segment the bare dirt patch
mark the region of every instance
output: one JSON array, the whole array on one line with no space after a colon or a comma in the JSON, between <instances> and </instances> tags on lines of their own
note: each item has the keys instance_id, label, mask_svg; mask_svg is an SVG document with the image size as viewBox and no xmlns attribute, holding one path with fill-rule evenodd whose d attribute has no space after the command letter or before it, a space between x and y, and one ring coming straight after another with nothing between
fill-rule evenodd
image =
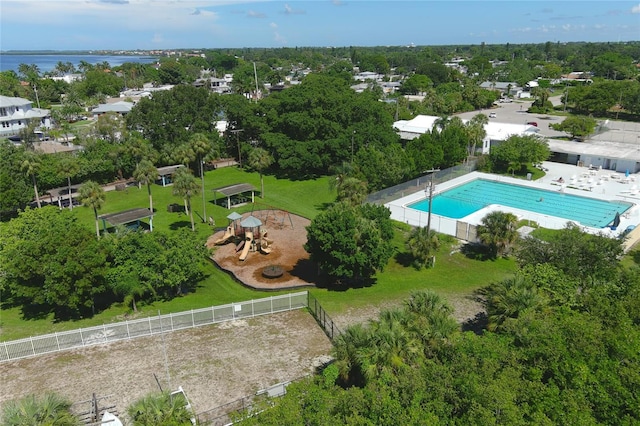
<instances>
[{"instance_id":1,"label":"bare dirt patch","mask_svg":"<svg viewBox=\"0 0 640 426\"><path fill-rule=\"evenodd\" d=\"M123 414L130 403L150 392L159 390L153 373L165 389L183 386L197 413L206 411L248 395L277 383L292 380L312 372L331 351L331 343L310 314L303 309L197 328L155 336L73 350L16 361L0 363L0 408L4 402L33 393L40 394L48 390L57 392L76 402L89 400L93 392L98 396L108 396L104 404L115 404L118 411ZM166 366L171 380L169 387Z\"/></svg>"}]
</instances>

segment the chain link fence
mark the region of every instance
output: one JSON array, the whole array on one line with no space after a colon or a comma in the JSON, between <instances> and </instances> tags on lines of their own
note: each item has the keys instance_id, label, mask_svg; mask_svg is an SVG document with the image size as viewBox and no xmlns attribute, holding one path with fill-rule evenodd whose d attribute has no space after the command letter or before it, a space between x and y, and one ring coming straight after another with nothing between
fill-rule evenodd
<instances>
[{"instance_id":1,"label":"chain link fence","mask_svg":"<svg viewBox=\"0 0 640 426\"><path fill-rule=\"evenodd\" d=\"M427 190L432 180L434 185L465 175L477 169L477 160L473 159L468 161L464 164L441 170L436 171L425 175L407 182L370 194L367 198L367 202L372 204L383 205L387 203L417 192Z\"/></svg>"},{"instance_id":2,"label":"chain link fence","mask_svg":"<svg viewBox=\"0 0 640 426\"><path fill-rule=\"evenodd\" d=\"M79 329L5 342L0 342L0 362L15 360L55 352L146 336L152 336L161 333L185 329L232 320L298 309L306 307L308 302L308 291L303 291L289 294L248 301L229 304L176 313L155 316L146 318Z\"/></svg>"}]
</instances>

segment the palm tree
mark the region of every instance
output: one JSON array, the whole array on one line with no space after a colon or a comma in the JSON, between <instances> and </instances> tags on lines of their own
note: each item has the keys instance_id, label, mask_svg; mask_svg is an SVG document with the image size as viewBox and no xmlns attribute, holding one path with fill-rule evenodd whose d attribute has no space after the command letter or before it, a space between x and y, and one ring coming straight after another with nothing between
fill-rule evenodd
<instances>
[{"instance_id":1,"label":"palm tree","mask_svg":"<svg viewBox=\"0 0 640 426\"><path fill-rule=\"evenodd\" d=\"M475 155L476 151L477 144L481 142L486 137L486 132L485 127L488 122L488 117L483 114L477 114L467 123L466 128L471 145L470 144L469 155L470 157Z\"/></svg>"},{"instance_id":2,"label":"palm tree","mask_svg":"<svg viewBox=\"0 0 640 426\"><path fill-rule=\"evenodd\" d=\"M330 172L336 177L329 180L329 190L337 190L338 194L340 192L345 180L349 177L352 177L354 172L354 165L350 162L343 161L341 165L335 166L330 166Z\"/></svg>"},{"instance_id":3,"label":"palm tree","mask_svg":"<svg viewBox=\"0 0 640 426\"><path fill-rule=\"evenodd\" d=\"M68 192L70 209L73 210L73 202L71 194L71 176L75 176L79 172L80 168L78 162L76 158L72 156L67 156L60 161L58 168L58 174L62 177L66 177L68 185Z\"/></svg>"},{"instance_id":4,"label":"palm tree","mask_svg":"<svg viewBox=\"0 0 640 426\"><path fill-rule=\"evenodd\" d=\"M206 200L203 163L205 156L211 152L213 148L210 140L202 133L194 133L189 140L189 144L198 161L201 180L201 188L203 200L203 212L202 221L205 222L207 217L206 214Z\"/></svg>"},{"instance_id":5,"label":"palm tree","mask_svg":"<svg viewBox=\"0 0 640 426\"><path fill-rule=\"evenodd\" d=\"M174 174L173 183L173 194L183 197L185 204L185 211L189 214L190 218L192 231L195 231L195 228L193 216L193 212L191 208L191 197L197 194L200 190L199 186L190 170L185 167L178 168Z\"/></svg>"},{"instance_id":6,"label":"palm tree","mask_svg":"<svg viewBox=\"0 0 640 426\"><path fill-rule=\"evenodd\" d=\"M339 201L344 201L351 205L356 206L362 204L365 200L367 196L367 183L354 177L347 177L343 182L338 192L337 199Z\"/></svg>"},{"instance_id":7,"label":"palm tree","mask_svg":"<svg viewBox=\"0 0 640 426\"><path fill-rule=\"evenodd\" d=\"M508 279L492 285L486 290L487 311L489 318L489 330L496 331L501 329L505 321L510 318L516 318L525 311L531 309L535 309L546 304L546 299L531 281L526 279L520 275L516 275L514 278Z\"/></svg>"},{"instance_id":8,"label":"palm tree","mask_svg":"<svg viewBox=\"0 0 640 426\"><path fill-rule=\"evenodd\" d=\"M416 227L411 232L406 244L408 249L410 250L414 259L414 266L418 269L428 266L429 260L440 245L437 234L433 231L428 231L426 227Z\"/></svg>"},{"instance_id":9,"label":"palm tree","mask_svg":"<svg viewBox=\"0 0 640 426\"><path fill-rule=\"evenodd\" d=\"M190 426L192 413L187 410L185 398L173 397L167 392L149 394L131 404L127 409L127 413L132 420L134 425L139 426L179 426L181 425Z\"/></svg>"},{"instance_id":10,"label":"palm tree","mask_svg":"<svg viewBox=\"0 0 640 426\"><path fill-rule=\"evenodd\" d=\"M513 243L517 240L518 236L517 227L518 219L514 214L497 211L493 211L485 216L477 228L477 233L478 237L482 243L488 246L494 256L505 255L510 249Z\"/></svg>"},{"instance_id":11,"label":"palm tree","mask_svg":"<svg viewBox=\"0 0 640 426\"><path fill-rule=\"evenodd\" d=\"M104 191L100 185L93 181L87 181L80 186L79 193L82 204L93 209L95 220L97 237L100 238L98 215L98 211L104 203L106 198Z\"/></svg>"},{"instance_id":12,"label":"palm tree","mask_svg":"<svg viewBox=\"0 0 640 426\"><path fill-rule=\"evenodd\" d=\"M250 166L251 167L259 172L261 184L261 198L264 198L264 192L263 171L273 164L274 160L270 153L262 148L255 148L250 152L248 161Z\"/></svg>"},{"instance_id":13,"label":"palm tree","mask_svg":"<svg viewBox=\"0 0 640 426\"><path fill-rule=\"evenodd\" d=\"M74 416L70 410L71 402L55 393L47 393L40 398L32 394L16 401L10 401L4 406L2 414L2 425L31 425L35 426L42 425L71 426L77 426L81 424L78 418Z\"/></svg>"},{"instance_id":14,"label":"palm tree","mask_svg":"<svg viewBox=\"0 0 640 426\"><path fill-rule=\"evenodd\" d=\"M362 385L364 379L362 366L360 362L359 352L368 346L370 334L368 329L361 324L355 324L346 328L343 333L337 336L334 343L333 355L341 378L344 383L350 385Z\"/></svg>"},{"instance_id":15,"label":"palm tree","mask_svg":"<svg viewBox=\"0 0 640 426\"><path fill-rule=\"evenodd\" d=\"M36 173L40 166L38 159L36 154L31 152L27 152L23 161L21 165L21 169L26 173L26 175L31 177L33 185L36 200L38 208L42 207L41 206L36 179Z\"/></svg>"},{"instance_id":16,"label":"palm tree","mask_svg":"<svg viewBox=\"0 0 640 426\"><path fill-rule=\"evenodd\" d=\"M453 311L451 307L438 295L431 291L419 291L411 294L410 298L405 303L405 307L409 313L411 318L408 327L421 341L425 350L431 350L449 339L449 338L459 327L456 321L451 315Z\"/></svg>"},{"instance_id":17,"label":"palm tree","mask_svg":"<svg viewBox=\"0 0 640 426\"><path fill-rule=\"evenodd\" d=\"M147 186L150 206L150 212L153 213L153 202L151 188L151 184L157 180L159 176L157 169L150 160L142 159L138 164L134 172L133 176L140 184L144 184Z\"/></svg>"}]
</instances>

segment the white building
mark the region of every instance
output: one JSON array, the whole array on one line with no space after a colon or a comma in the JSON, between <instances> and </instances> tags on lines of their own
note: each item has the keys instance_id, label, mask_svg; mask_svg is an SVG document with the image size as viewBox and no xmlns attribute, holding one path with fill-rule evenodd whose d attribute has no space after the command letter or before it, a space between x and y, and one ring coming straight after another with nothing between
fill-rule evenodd
<instances>
[{"instance_id":1,"label":"white building","mask_svg":"<svg viewBox=\"0 0 640 426\"><path fill-rule=\"evenodd\" d=\"M491 146L496 145L512 136L517 135L523 136L527 135L538 134L539 129L533 125L504 123L492 121L486 124L484 128L486 133L482 146L482 154L489 154ZM433 129L435 122L441 118L437 116L418 115L411 120L401 120L394 123L393 126L403 140L413 140ZM469 120L461 120L466 124Z\"/></svg>"},{"instance_id":2,"label":"white building","mask_svg":"<svg viewBox=\"0 0 640 426\"><path fill-rule=\"evenodd\" d=\"M26 127L32 119L38 121L37 129L49 129L51 126L51 119L50 110L37 108L32 108L32 102L26 99L16 97L0 96L0 137L6 137L18 134L20 130Z\"/></svg>"}]
</instances>

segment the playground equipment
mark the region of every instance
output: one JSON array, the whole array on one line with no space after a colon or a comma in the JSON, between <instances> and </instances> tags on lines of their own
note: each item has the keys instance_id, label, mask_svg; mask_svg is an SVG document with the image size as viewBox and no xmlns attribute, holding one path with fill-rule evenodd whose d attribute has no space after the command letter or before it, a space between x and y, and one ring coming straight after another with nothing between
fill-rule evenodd
<instances>
[{"instance_id":1,"label":"playground equipment","mask_svg":"<svg viewBox=\"0 0 640 426\"><path fill-rule=\"evenodd\" d=\"M224 244L225 243L230 239L235 236L234 228L231 224L226 229L224 234L221 238L217 239L214 243L216 245Z\"/></svg>"},{"instance_id":2,"label":"playground equipment","mask_svg":"<svg viewBox=\"0 0 640 426\"><path fill-rule=\"evenodd\" d=\"M239 257L239 260L243 261L245 260L252 245L254 241L253 238L253 232L249 231L248 230L245 234L244 247L243 245L242 251Z\"/></svg>"}]
</instances>

